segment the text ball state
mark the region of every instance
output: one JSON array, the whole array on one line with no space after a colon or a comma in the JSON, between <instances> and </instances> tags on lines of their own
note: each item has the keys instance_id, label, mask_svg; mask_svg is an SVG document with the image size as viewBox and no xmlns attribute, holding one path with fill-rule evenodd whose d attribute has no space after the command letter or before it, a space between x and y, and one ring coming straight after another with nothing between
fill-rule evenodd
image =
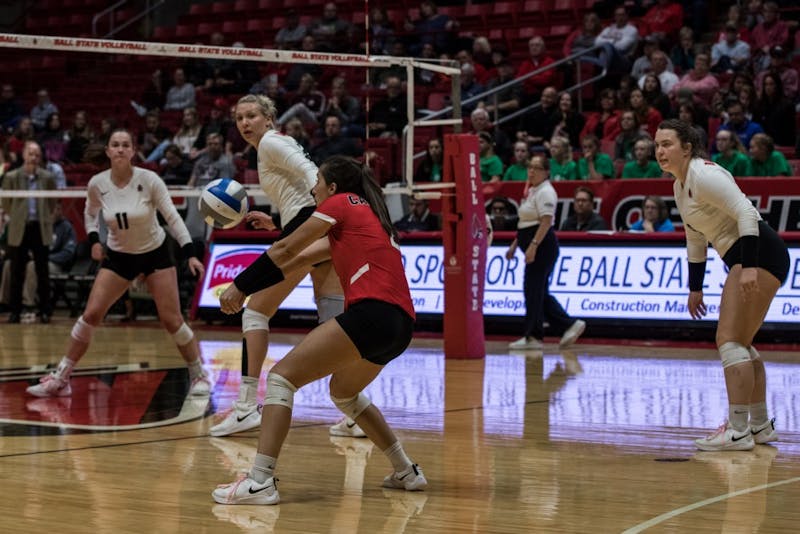
<instances>
[{"instance_id":1,"label":"text ball state","mask_svg":"<svg viewBox=\"0 0 800 534\"><path fill-rule=\"evenodd\" d=\"M198 208L206 223L215 228L227 229L235 227L242 221L248 210L248 202L245 188L239 182L227 178L212 180L203 190L198 202Z\"/></svg>"}]
</instances>

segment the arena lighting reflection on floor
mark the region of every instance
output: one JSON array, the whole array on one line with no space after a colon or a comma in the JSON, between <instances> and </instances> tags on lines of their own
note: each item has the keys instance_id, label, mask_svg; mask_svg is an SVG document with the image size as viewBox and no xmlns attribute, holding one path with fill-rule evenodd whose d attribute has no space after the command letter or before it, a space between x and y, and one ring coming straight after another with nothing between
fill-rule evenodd
<instances>
[{"instance_id":1,"label":"arena lighting reflection on floor","mask_svg":"<svg viewBox=\"0 0 800 534\"><path fill-rule=\"evenodd\" d=\"M398 428L426 431L444 431L445 410L465 410L470 406L445 406L445 371L454 370L450 380L469 380L465 373L483 373L480 406L471 407L481 411L484 434L507 438L522 437L527 416L539 426L544 418L549 422L549 439L555 441L581 441L630 444L636 429L715 428L727 415L726 393L720 363L715 360L644 358L588 355L577 350L550 353L488 354L482 366L458 360L446 361L439 349L412 348L388 365L366 392L384 412L389 422ZM769 391L768 404L782 431L800 432L800 413L793 408L800 405L800 365L793 363L768 363ZM201 348L205 361L218 377L212 400L217 411L229 408L237 397L239 379L239 343L201 340ZM300 389L295 398L295 421L334 422L340 415L329 400L327 378ZM288 344L272 344L269 356L276 362L292 348ZM601 428L602 432L586 432L591 427ZM260 397L265 392L263 379L260 385Z\"/></svg>"}]
</instances>

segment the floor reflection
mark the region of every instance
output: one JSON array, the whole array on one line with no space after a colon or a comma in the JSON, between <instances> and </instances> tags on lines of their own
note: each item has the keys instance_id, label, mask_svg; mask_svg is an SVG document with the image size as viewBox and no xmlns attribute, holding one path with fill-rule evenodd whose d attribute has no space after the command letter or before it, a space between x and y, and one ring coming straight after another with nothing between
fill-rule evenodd
<instances>
[{"instance_id":1,"label":"floor reflection","mask_svg":"<svg viewBox=\"0 0 800 534\"><path fill-rule=\"evenodd\" d=\"M727 413L727 403L721 365L714 359L659 358L587 354L578 348L561 352L543 352L489 354L481 361L446 360L439 349L412 348L388 365L366 392L385 413L390 423L402 429L444 432L446 410L480 409L484 434L508 438L521 438L525 433L526 413L546 409L547 414L537 413L536 420L547 419L550 440L630 444L638 439L634 429L709 429L717 426ZM796 385L800 364L768 362L768 405L782 432L800 432L800 414L793 408L800 405L800 393ZM238 343L201 342L206 361L231 364L227 371L218 372L219 379L213 395L217 409L225 409L235 401L238 389ZM295 417L299 420L331 422L340 416L329 400L327 378L302 388L295 398ZM276 361L291 349L289 345L275 344L270 346L270 357ZM446 397L445 384L453 390L461 389L457 406ZM473 394L473 388L480 388L480 398ZM588 432L589 428L600 428L601 432ZM260 395L265 387L262 379Z\"/></svg>"}]
</instances>

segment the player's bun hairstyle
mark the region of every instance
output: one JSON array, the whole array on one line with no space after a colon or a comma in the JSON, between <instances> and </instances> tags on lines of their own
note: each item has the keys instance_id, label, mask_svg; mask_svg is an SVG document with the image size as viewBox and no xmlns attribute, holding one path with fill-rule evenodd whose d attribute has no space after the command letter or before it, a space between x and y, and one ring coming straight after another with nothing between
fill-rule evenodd
<instances>
[{"instance_id":1,"label":"player's bun hairstyle","mask_svg":"<svg viewBox=\"0 0 800 534\"><path fill-rule=\"evenodd\" d=\"M354 193L365 199L379 220L383 228L389 236L396 237L396 233L391 221L384 199L382 190L375 181L369 168L357 160L349 157L336 155L326 159L319 168L319 172L327 184L336 184L338 193Z\"/></svg>"},{"instance_id":2,"label":"player's bun hairstyle","mask_svg":"<svg viewBox=\"0 0 800 534\"><path fill-rule=\"evenodd\" d=\"M659 124L658 129L663 130L671 130L675 131L678 138L682 145L689 143L691 144L691 158L705 158L707 155L704 149L699 135L693 126L685 122L678 119L668 119L663 121Z\"/></svg>"},{"instance_id":3,"label":"player's bun hairstyle","mask_svg":"<svg viewBox=\"0 0 800 534\"><path fill-rule=\"evenodd\" d=\"M252 103L257 105L264 116L268 118L275 119L277 112L275 104L271 99L263 95L248 94L242 97L238 100L236 105L247 103Z\"/></svg>"}]
</instances>

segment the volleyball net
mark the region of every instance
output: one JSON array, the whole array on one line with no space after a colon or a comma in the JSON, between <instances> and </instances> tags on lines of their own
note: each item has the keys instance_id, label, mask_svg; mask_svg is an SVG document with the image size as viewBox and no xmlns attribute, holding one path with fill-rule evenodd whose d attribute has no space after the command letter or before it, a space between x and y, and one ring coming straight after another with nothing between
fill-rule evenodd
<instances>
[{"instance_id":1,"label":"volleyball net","mask_svg":"<svg viewBox=\"0 0 800 534\"><path fill-rule=\"evenodd\" d=\"M245 85L255 85L271 77L281 85L281 74L297 65L310 65L317 74L314 89L328 96L328 84L336 77L344 79L349 96L361 99L365 108L353 130L362 133L363 147L368 157L377 157L381 182L400 182L384 190L388 194L417 194L434 198L441 185L413 183L414 155L419 154L428 138L460 129L461 120L457 106L453 118L428 120L415 116L415 111L426 106L427 90L422 96L416 93L415 71L430 71L452 79L451 93L458 95L460 68L408 57L372 56L353 54L153 42L128 41L37 35L0 34L0 46L17 58L7 62L3 70L20 75L6 78L21 81L31 91L48 88L52 101L68 114L80 110L101 115L102 121L95 117L89 121L99 130L103 121L110 121L137 134L144 126L144 115L150 110L144 101L157 76L161 95L165 95L175 69L188 70L201 62L231 65L229 72L259 74L246 79ZM391 74L390 70L404 79L406 99L406 126L397 139L370 135L370 107L384 97L380 84ZM238 86L196 91L196 106L202 116L221 101L230 106L238 96L251 92L252 87ZM307 135L324 130L324 110L311 110L317 120L303 122ZM173 128L180 127L179 114L162 110L160 120ZM196 192L175 191L174 196L197 196ZM61 116L62 126L69 126L72 116ZM309 119L309 114L297 114L301 120ZM69 104L60 107L59 98ZM251 192L258 195L257 188L251 187ZM422 138L416 134L424 129Z\"/></svg>"}]
</instances>

